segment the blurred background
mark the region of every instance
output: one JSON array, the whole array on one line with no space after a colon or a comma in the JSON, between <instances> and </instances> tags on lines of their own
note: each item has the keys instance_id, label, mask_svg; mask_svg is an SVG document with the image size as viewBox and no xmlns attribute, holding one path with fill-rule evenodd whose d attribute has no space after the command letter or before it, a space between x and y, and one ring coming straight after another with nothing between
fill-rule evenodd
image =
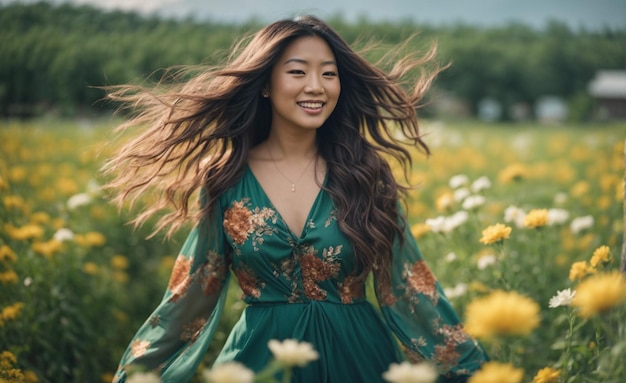
<instances>
[{"instance_id":1,"label":"blurred background","mask_svg":"<svg viewBox=\"0 0 626 383\"><path fill-rule=\"evenodd\" d=\"M415 160L408 176L416 188L407 195L409 223L426 259L463 321L485 324L481 340L497 367L482 381L516 383L626 383L626 282L617 276L624 233L624 140L626 136L626 0L369 0L304 2L292 0L84 0L39 2L0 0L0 383L110 383L121 356L138 327L146 320L162 296L188 227L167 241L162 234L149 238L153 221L135 229L127 223L155 196L147 193L134 209L114 209L100 186L107 181L99 169L120 143L135 133L113 133L125 114L113 114L116 106L102 101L102 85L157 82L169 66L220 63L236 41L274 20L309 13L325 19L357 50L373 39L380 45L365 56L373 62L413 35L405 50L422 52L437 43L440 62L451 66L440 75L427 95L420 126L433 154L427 158L410 147ZM202 383L201 371L210 366L243 308L238 287L233 277L221 323L193 382ZM570 290L583 291L589 299L570 308Z\"/></svg>"},{"instance_id":2,"label":"blurred background","mask_svg":"<svg viewBox=\"0 0 626 383\"><path fill-rule=\"evenodd\" d=\"M273 1L129 0L83 0L39 2L0 0L0 117L29 117L50 113L65 116L83 115L102 111L107 106L97 102L104 93L91 87L138 81L172 65L213 63L245 33L257 30L266 22L308 13L324 18L351 43L375 38L385 46L391 46L418 32L411 47L422 51L435 41L439 46L441 62L453 64L435 84L427 113L436 116L515 121L533 119L552 121L626 118L624 102L626 85L626 2L619 0L565 0L543 1L454 0L338 1L324 0L315 2Z\"/></svg>"}]
</instances>

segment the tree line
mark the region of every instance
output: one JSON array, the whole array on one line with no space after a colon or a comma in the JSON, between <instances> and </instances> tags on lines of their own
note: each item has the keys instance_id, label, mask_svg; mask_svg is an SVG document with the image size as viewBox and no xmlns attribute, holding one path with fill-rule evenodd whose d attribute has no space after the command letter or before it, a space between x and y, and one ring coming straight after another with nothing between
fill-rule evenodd
<instances>
[{"instance_id":1,"label":"tree line","mask_svg":"<svg viewBox=\"0 0 626 383\"><path fill-rule=\"evenodd\" d=\"M28 117L52 112L69 116L110 110L113 106L99 102L104 94L100 86L136 82L146 78L158 79L165 68L182 65L215 64L222 60L236 41L262 27L260 22L252 20L239 24L189 19L167 19L130 12L100 10L95 7L41 2L33 4L11 3L0 7L0 117ZM567 101L583 120L589 116L591 102L586 88L598 69L626 69L626 29L574 30L562 23L553 22L540 29L520 24L486 28L465 25L433 26L406 21L396 22L373 22L363 19L351 24L336 16L327 20L346 40L357 48L363 47L372 39L379 42L379 48L368 53L368 58L375 62L390 46L396 46L415 35L403 49L426 50L433 42L438 45L440 62L452 64L437 79L432 93L449 95L466 103L471 113L475 113L481 100L488 98L496 99L505 106L523 103L531 106L541 97L547 95L557 96Z\"/></svg>"}]
</instances>

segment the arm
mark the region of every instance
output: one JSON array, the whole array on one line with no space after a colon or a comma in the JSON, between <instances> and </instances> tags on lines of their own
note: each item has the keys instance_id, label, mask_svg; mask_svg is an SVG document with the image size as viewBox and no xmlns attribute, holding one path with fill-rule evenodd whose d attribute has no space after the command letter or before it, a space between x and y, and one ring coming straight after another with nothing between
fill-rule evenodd
<instances>
[{"instance_id":1,"label":"arm","mask_svg":"<svg viewBox=\"0 0 626 383\"><path fill-rule=\"evenodd\" d=\"M138 331L122 357L114 382L120 383L125 381L127 374L126 369L134 365L156 371L161 375L162 383L180 383L189 381L195 372L206 351L220 319L226 296L229 277L229 264L226 244L223 239L221 209L218 207L213 219L201 221L189 234L174 265L168 285L162 301Z\"/></svg>"},{"instance_id":2,"label":"arm","mask_svg":"<svg viewBox=\"0 0 626 383\"><path fill-rule=\"evenodd\" d=\"M428 360L436 365L440 373L439 382L452 383L464 383L488 358L483 348L465 332L457 314L446 297L440 285L424 261L416 242L407 226L404 233L405 238L402 244L396 241L393 262L391 266L391 286L382 286L375 277L375 284L377 297L383 316L401 343L407 358L413 362Z\"/></svg>"}]
</instances>

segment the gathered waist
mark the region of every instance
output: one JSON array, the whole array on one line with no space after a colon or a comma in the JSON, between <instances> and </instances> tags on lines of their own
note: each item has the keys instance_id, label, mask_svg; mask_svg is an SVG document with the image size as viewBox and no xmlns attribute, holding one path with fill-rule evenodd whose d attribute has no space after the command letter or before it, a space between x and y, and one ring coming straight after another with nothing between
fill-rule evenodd
<instances>
[{"instance_id":1,"label":"gathered waist","mask_svg":"<svg viewBox=\"0 0 626 383\"><path fill-rule=\"evenodd\" d=\"M344 307L359 306L365 304L372 304L366 299L361 299L363 300L354 301L347 303L333 301L323 300L325 301L317 300L310 300L294 302L284 301L259 301L247 302L248 307L264 307L287 306L293 305L295 306L316 304L325 305L331 305L335 306Z\"/></svg>"}]
</instances>

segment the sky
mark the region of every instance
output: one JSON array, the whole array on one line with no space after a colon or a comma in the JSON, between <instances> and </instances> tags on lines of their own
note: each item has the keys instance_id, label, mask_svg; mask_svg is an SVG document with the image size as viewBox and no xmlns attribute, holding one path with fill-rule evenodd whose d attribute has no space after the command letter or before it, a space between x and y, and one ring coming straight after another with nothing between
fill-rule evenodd
<instances>
[{"instance_id":1,"label":"sky","mask_svg":"<svg viewBox=\"0 0 626 383\"><path fill-rule=\"evenodd\" d=\"M263 22L270 22L283 18L303 14L312 14L322 18L340 15L347 21L352 22L364 17L372 21L388 21L407 20L434 25L450 25L459 22L471 25L486 26L501 26L513 21L537 28L543 28L549 20L561 21L576 29L626 28L626 0L367 0L317 0L313 1L291 0L102 0L48 0L52 3L63 3L88 4L105 9L116 9L137 11L146 14L156 14L171 18L192 17L201 20L207 19L223 22L242 22L255 18ZM0 5L15 2L29 3L39 0L0 0Z\"/></svg>"}]
</instances>

